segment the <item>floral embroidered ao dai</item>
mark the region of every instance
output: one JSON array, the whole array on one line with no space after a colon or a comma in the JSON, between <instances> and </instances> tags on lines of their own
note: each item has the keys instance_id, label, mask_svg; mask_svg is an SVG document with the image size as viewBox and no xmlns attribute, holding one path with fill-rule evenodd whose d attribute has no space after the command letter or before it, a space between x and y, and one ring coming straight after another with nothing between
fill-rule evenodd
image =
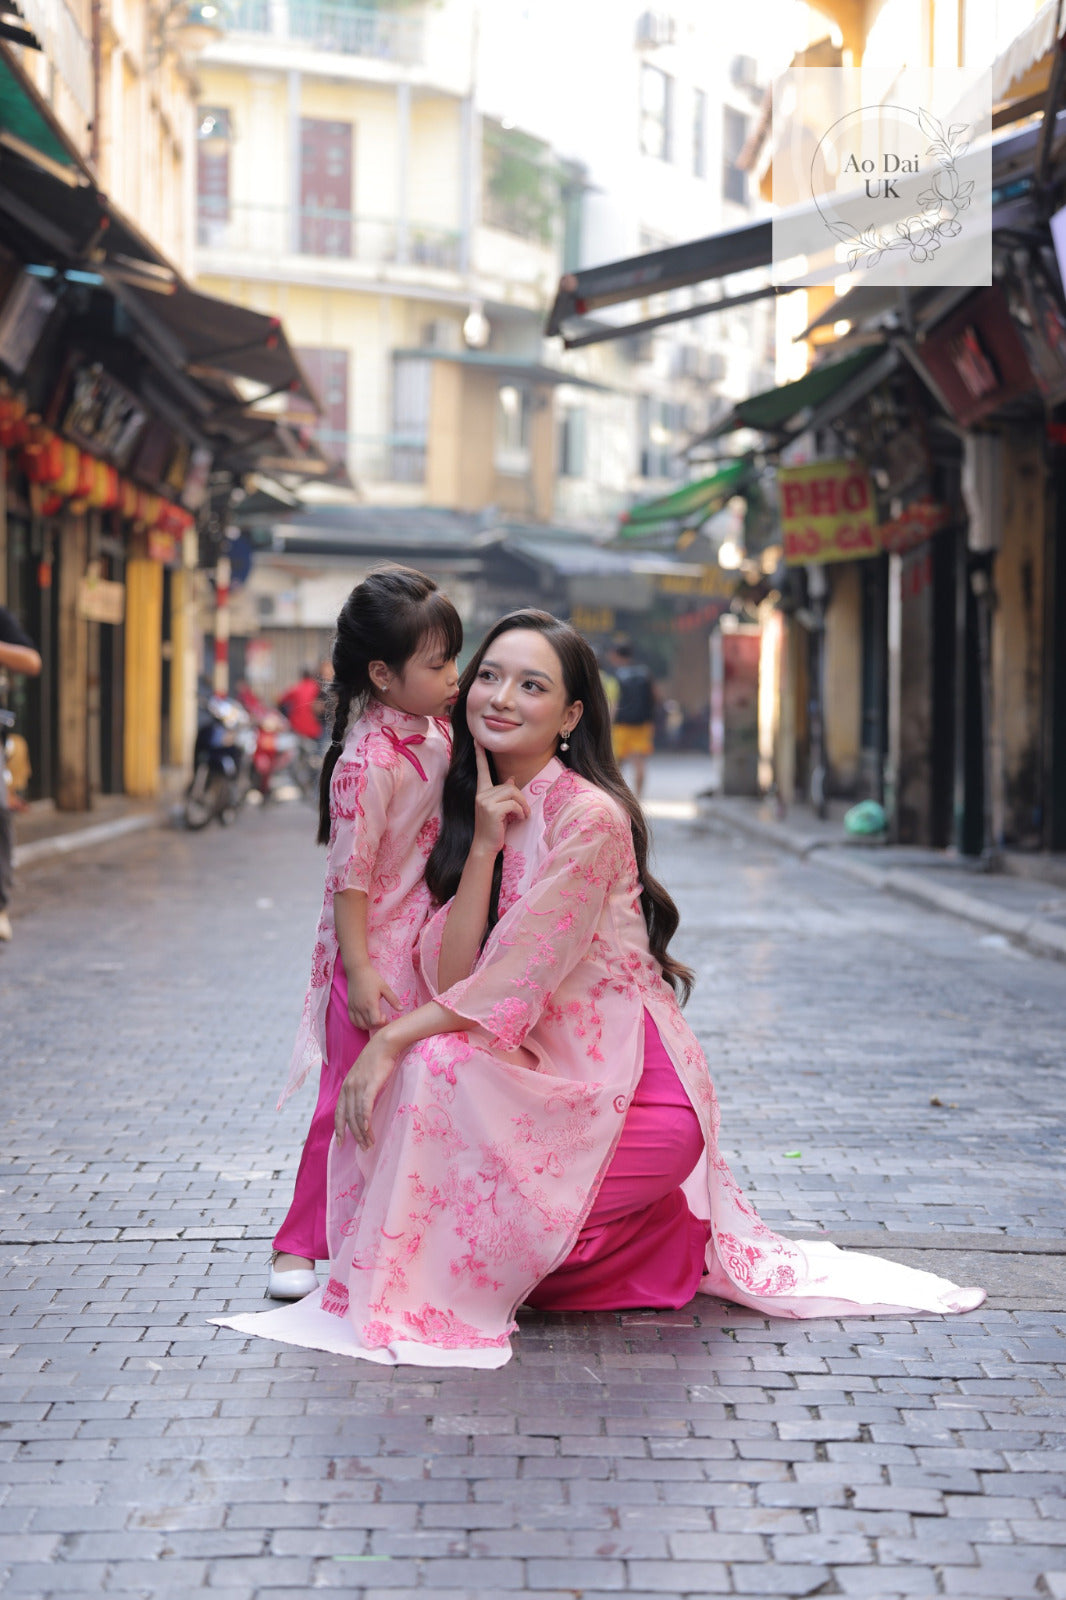
<instances>
[{"instance_id":1,"label":"floral embroidered ao dai","mask_svg":"<svg viewBox=\"0 0 1066 1600\"><path fill-rule=\"evenodd\" d=\"M451 749L450 726L446 721L403 713L372 699L349 729L330 783L331 832L327 848L324 898L316 933L311 972L283 1101L318 1067L325 1054L325 1020L338 952L333 907L335 893L354 888L367 894L367 945L370 962L395 993L406 1013L429 998L416 970L417 939L433 906L424 881L424 870L440 827L440 796Z\"/></svg>"},{"instance_id":2,"label":"floral embroidered ao dai","mask_svg":"<svg viewBox=\"0 0 1066 1600\"><path fill-rule=\"evenodd\" d=\"M428 921L420 942L423 977L441 1003L470 1021L466 1031L431 1037L407 1051L375 1105L373 1148L360 1151L351 1137L331 1155L330 1236L333 1257L329 1282L318 1294L282 1310L225 1320L225 1326L386 1363L497 1366L508 1360L516 1307L569 1254L617 1145L642 1069L645 1012L651 1018L701 1124L706 1148L683 1188L690 1211L710 1224L701 1290L779 1317L812 1317L911 1310L943 1312L968 1310L985 1297L926 1273L817 1242L793 1242L777 1236L758 1218L718 1151L718 1107L706 1060L649 950L628 818L614 800L554 760L525 789L531 816L509 826L498 920L470 977L441 992L436 970L447 906Z\"/></svg>"}]
</instances>

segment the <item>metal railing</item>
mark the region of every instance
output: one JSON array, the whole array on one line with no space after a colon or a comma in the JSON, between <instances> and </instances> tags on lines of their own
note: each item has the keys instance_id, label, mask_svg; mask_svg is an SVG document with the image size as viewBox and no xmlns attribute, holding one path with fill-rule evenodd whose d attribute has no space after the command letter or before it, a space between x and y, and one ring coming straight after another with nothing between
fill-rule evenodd
<instances>
[{"instance_id":1,"label":"metal railing","mask_svg":"<svg viewBox=\"0 0 1066 1600\"><path fill-rule=\"evenodd\" d=\"M260 204L233 203L211 196L201 196L198 202L197 243L203 249L276 257L286 255L370 263L421 266L452 271L460 269L461 233L436 226L364 217L324 207L293 208Z\"/></svg>"},{"instance_id":2,"label":"metal railing","mask_svg":"<svg viewBox=\"0 0 1066 1600\"><path fill-rule=\"evenodd\" d=\"M298 41L320 51L391 61L404 65L420 64L424 58L424 32L422 18L349 5L340 0L231 0L228 8L229 32Z\"/></svg>"}]
</instances>

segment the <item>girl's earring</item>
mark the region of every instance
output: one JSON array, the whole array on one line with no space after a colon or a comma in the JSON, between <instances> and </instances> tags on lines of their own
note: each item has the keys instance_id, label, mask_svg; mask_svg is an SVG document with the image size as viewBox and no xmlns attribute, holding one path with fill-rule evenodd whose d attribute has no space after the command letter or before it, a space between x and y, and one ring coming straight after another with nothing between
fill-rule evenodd
<instances>
[{"instance_id":1,"label":"girl's earring","mask_svg":"<svg viewBox=\"0 0 1066 1600\"><path fill-rule=\"evenodd\" d=\"M569 740L567 730L562 730L560 749L563 753L569 750Z\"/></svg>"}]
</instances>

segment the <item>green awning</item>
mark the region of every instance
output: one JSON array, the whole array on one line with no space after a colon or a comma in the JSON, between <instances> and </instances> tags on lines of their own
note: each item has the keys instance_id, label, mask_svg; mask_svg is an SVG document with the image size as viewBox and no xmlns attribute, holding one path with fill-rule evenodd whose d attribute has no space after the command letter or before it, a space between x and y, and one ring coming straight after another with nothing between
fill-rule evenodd
<instances>
[{"instance_id":1,"label":"green awning","mask_svg":"<svg viewBox=\"0 0 1066 1600\"><path fill-rule=\"evenodd\" d=\"M0 45L0 140L31 160L37 159L65 181L84 182L85 166L34 87L21 72L5 46Z\"/></svg>"},{"instance_id":2,"label":"green awning","mask_svg":"<svg viewBox=\"0 0 1066 1600\"><path fill-rule=\"evenodd\" d=\"M619 537L626 538L642 536L674 527L698 527L740 489L752 469L749 459L741 459L727 464L712 476L688 484L670 494L634 506L620 518Z\"/></svg>"},{"instance_id":3,"label":"green awning","mask_svg":"<svg viewBox=\"0 0 1066 1600\"><path fill-rule=\"evenodd\" d=\"M840 360L821 364L798 379L737 403L730 414L694 444L745 428L771 433L781 431L789 421L807 409L819 406L883 355L881 347L864 349Z\"/></svg>"}]
</instances>

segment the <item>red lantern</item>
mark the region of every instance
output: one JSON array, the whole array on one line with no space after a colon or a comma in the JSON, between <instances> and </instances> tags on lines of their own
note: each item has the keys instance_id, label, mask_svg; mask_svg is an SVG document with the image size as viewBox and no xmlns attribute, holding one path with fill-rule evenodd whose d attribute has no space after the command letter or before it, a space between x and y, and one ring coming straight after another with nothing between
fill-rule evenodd
<instances>
[{"instance_id":1,"label":"red lantern","mask_svg":"<svg viewBox=\"0 0 1066 1600\"><path fill-rule=\"evenodd\" d=\"M8 394L0 394L0 448L11 449L25 442L28 435L28 428L26 422L26 405L24 399Z\"/></svg>"},{"instance_id":2,"label":"red lantern","mask_svg":"<svg viewBox=\"0 0 1066 1600\"><path fill-rule=\"evenodd\" d=\"M48 429L39 423L31 425L29 440L22 450L21 459L23 470L31 483L39 485L54 483L62 473L63 461L61 440Z\"/></svg>"}]
</instances>

